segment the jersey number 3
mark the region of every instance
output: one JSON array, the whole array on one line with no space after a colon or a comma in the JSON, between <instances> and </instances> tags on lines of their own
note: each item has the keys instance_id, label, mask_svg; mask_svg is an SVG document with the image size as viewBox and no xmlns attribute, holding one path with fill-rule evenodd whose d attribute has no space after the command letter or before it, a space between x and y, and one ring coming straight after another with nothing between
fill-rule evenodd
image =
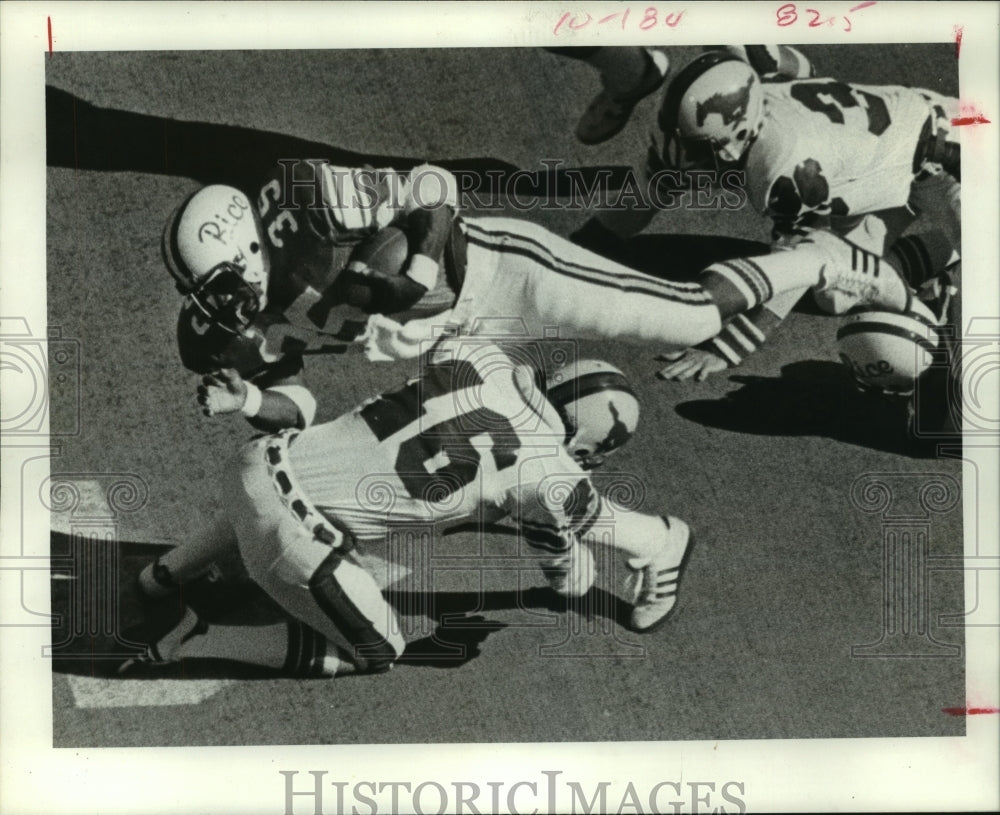
<instances>
[{"instance_id":1,"label":"jersey number 3","mask_svg":"<svg viewBox=\"0 0 1000 815\"><path fill-rule=\"evenodd\" d=\"M277 180L270 180L261 190L257 208L262 221L271 220L266 228L268 238L276 248L282 248L285 240L277 233L286 228L291 232L297 232L298 225L292 212L288 209L279 209L276 215L271 219L267 217L270 210L271 202L277 205L280 197L281 188Z\"/></svg>"},{"instance_id":2,"label":"jersey number 3","mask_svg":"<svg viewBox=\"0 0 1000 815\"><path fill-rule=\"evenodd\" d=\"M867 131L878 137L887 130L891 123L887 107L883 99L875 95L839 82L803 82L794 84L791 89L791 96L812 111L823 114L834 123L846 124L846 113L854 109L864 113L867 121Z\"/></svg>"}]
</instances>

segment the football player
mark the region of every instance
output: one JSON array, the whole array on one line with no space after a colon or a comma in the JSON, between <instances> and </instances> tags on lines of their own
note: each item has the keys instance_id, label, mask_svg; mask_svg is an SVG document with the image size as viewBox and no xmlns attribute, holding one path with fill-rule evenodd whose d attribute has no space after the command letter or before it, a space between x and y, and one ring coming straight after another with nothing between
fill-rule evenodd
<instances>
[{"instance_id":1,"label":"football player","mask_svg":"<svg viewBox=\"0 0 1000 815\"><path fill-rule=\"evenodd\" d=\"M671 282L643 274L583 248L520 218L456 218L451 175L427 165L403 176L393 171L348 170L323 164L309 181L292 177L268 181L255 205L234 187L210 186L195 193L173 214L164 231L162 252L185 301L178 328L182 359L188 367L205 375L197 397L208 415L240 411L262 430L308 426L316 405L301 382L302 355L308 351L343 350L354 341L363 341L372 359L417 357L440 332L476 333L478 325L514 324L514 332L532 337L599 338L660 345L679 350L716 336L727 318L758 305L783 291L810 286L846 291L890 309L903 310L911 295L889 263L881 276L869 252L821 231L800 239L790 252L707 266L698 282ZM385 272L350 257L365 247L364 240L395 224L402 224L406 245L400 269ZM383 315L404 313L415 318L405 323Z\"/></svg>"},{"instance_id":2,"label":"football player","mask_svg":"<svg viewBox=\"0 0 1000 815\"><path fill-rule=\"evenodd\" d=\"M866 247L883 257L915 215L924 211L933 217L947 249L944 262L926 262L925 249L903 250L913 262L909 280L914 289L939 272L960 246L960 151L951 117L957 113L958 101L929 91L896 86L871 86L845 83L828 78L807 78L803 62L794 73L780 69L761 76L759 55L751 66L745 58L770 51L759 46L708 51L691 62L670 83L658 116L658 128L643 164L646 181L668 187L685 171L742 172L751 205L773 219L776 237L789 235L803 225L832 228L842 234L854 228L864 214L879 213L884 225L882 238ZM690 353L681 365L665 369L664 374L676 378L699 376L736 364L761 344L769 330L787 315L804 290L791 292L730 325L718 340ZM574 238L583 244L612 253L619 242L643 229L657 212L651 198L634 210L598 213ZM855 304L848 298L830 298L819 293L816 299L822 309L841 314ZM930 247L936 259L941 251Z\"/></svg>"},{"instance_id":3,"label":"football player","mask_svg":"<svg viewBox=\"0 0 1000 815\"><path fill-rule=\"evenodd\" d=\"M349 169L318 161L282 161L253 200L237 188L212 184L193 193L171 214L163 233L161 255L180 292L185 296L178 323L178 342L183 365L204 376L198 399L207 415L241 410L256 428L266 430L307 426L315 414L315 401L301 380L304 353L341 353L364 328L368 313L378 310L441 309L454 299L447 279L452 273L449 249L457 202L451 174L426 164L409 171ZM390 224L401 226L407 239L406 266L393 276L368 275L365 268L347 268L351 251L363 238Z\"/></svg>"},{"instance_id":4,"label":"football player","mask_svg":"<svg viewBox=\"0 0 1000 815\"><path fill-rule=\"evenodd\" d=\"M677 517L648 515L607 501L595 489L587 473L628 441L636 428L640 407L624 374L605 362L582 360L561 367L545 382L537 368L516 362L495 344L465 338L446 338L425 358L420 375L399 390L376 397L330 423L264 436L250 443L238 454L225 489L229 535L213 542L218 554L234 537L249 575L296 620L269 627L208 626L190 609L177 627L150 647L146 662L162 663L195 657L224 658L325 676L388 670L405 647L393 609L386 603L374 578L361 564L355 547L386 540L388 529L440 527L462 521L511 517L524 541L540 552L543 572L556 592L581 597L594 583L594 560L589 545L600 541L624 553L636 581L630 628L645 633L665 621L676 605L678 585L692 544L689 526ZM203 570L210 549L190 544L169 551L143 572L148 593L163 596Z\"/></svg>"}]
</instances>

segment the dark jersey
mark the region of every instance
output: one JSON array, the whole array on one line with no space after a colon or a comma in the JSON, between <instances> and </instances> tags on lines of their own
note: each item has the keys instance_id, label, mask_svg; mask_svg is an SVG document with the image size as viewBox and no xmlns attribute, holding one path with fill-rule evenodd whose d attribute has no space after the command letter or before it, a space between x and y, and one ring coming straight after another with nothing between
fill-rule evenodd
<instances>
[{"instance_id":1,"label":"dark jersey","mask_svg":"<svg viewBox=\"0 0 1000 815\"><path fill-rule=\"evenodd\" d=\"M197 307L187 300L181 310L177 327L178 346L182 362L186 368L196 373L205 374L224 368L234 368L245 379L253 380L258 387L265 388L302 371L303 357L308 355L344 353L346 345L336 342L324 343L321 336L308 332L299 331L280 315L265 312L259 315L249 330L241 334L234 334L205 319Z\"/></svg>"},{"instance_id":2,"label":"dark jersey","mask_svg":"<svg viewBox=\"0 0 1000 815\"><path fill-rule=\"evenodd\" d=\"M289 355L298 361L284 363L281 368L302 369L301 357L307 354L343 353L364 331L368 315L347 301L344 271L357 244L383 227L402 224L415 206L411 180L422 168L406 174L391 170L348 169L317 161L285 161L269 175L256 197L256 215L268 262L267 305L244 335L235 335L209 322L191 302L184 302L178 324L178 342L184 366L202 374L223 367L234 367L245 377L257 377ZM461 233L456 224L443 257L437 286L427 292L411 310L416 317L436 313L451 307L463 276L461 251L454 246Z\"/></svg>"}]
</instances>

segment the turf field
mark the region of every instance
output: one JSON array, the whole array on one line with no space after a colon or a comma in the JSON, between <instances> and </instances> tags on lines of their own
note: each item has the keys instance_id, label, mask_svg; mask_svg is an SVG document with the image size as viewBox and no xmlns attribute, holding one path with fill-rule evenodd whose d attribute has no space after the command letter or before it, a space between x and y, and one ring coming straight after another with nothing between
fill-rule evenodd
<instances>
[{"instance_id":1,"label":"turf field","mask_svg":"<svg viewBox=\"0 0 1000 815\"><path fill-rule=\"evenodd\" d=\"M425 158L461 167L538 170L542 159L559 159L568 167L622 169L643 153L658 100L644 99L624 133L597 148L577 144L572 127L597 86L592 69L537 49L319 52L55 53L49 60L48 315L79 356L80 380L53 380L53 429L66 431L51 471L78 486L82 506L53 514L53 554L67 569L53 580L53 606L68 613L54 638L53 743L60 747L287 744L711 740L961 735L966 723L941 711L965 704L961 572L948 568L962 552L961 469L955 454L910 446L894 409L856 394L835 353L836 320L801 308L745 366L702 384L659 382L654 349L582 343L580 354L605 358L631 375L644 412L635 441L613 460L615 470L629 474L645 509L685 517L697 535L675 618L657 633L641 637L623 628L623 564L603 558L598 588L573 608L560 607L508 529L457 530L412 553L370 547L372 563L401 558L407 574L391 590L411 644L401 664L385 675L328 681L287 679L204 663L117 677L114 668L142 615L131 581L155 551L187 540L222 510L214 489L225 461L250 434L239 418L207 420L195 409L195 378L180 367L174 338L179 298L159 258L160 231L171 210L202 181L249 176L275 156L396 163ZM766 239L769 227L755 212L682 209L661 213L635 245L638 264L657 274L687 274L705 252ZM806 48L823 73L857 82L910 84L957 94L953 44ZM348 356L311 359L306 375L320 402L318 420L329 419L412 373L410 364L375 365ZM261 622L272 614L229 563L220 583L195 587L188 599L219 619ZM587 218L581 210L535 207L524 213L503 199L487 213L529 217L565 236ZM107 513L108 486L129 483L135 494L116 496L118 514ZM78 540L94 530L120 543L100 550ZM675 68L696 54L696 48L667 49ZM892 506L880 509L877 482L887 484ZM168 623L173 609L160 608L153 622Z\"/></svg>"}]
</instances>

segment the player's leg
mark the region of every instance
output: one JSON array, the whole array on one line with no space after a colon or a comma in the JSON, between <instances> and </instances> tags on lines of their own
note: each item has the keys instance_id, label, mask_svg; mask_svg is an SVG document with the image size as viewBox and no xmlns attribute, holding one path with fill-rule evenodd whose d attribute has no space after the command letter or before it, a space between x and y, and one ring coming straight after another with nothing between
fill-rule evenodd
<instances>
[{"instance_id":1,"label":"player's leg","mask_svg":"<svg viewBox=\"0 0 1000 815\"><path fill-rule=\"evenodd\" d=\"M903 236L893 241L885 255L885 261L898 271L909 288L918 291L927 283L938 278L955 259L950 240L942 230L932 230ZM859 304L858 299L835 290L814 290L814 299L819 308L830 314L842 314Z\"/></svg>"},{"instance_id":2,"label":"player's leg","mask_svg":"<svg viewBox=\"0 0 1000 815\"><path fill-rule=\"evenodd\" d=\"M286 676L303 677L332 677L354 672L354 666L340 649L318 632L296 619L265 625L223 625L205 622L189 607L179 623L157 642L151 643L144 657L127 661L119 670L124 673L138 663L161 665L188 659L224 660L277 671Z\"/></svg>"},{"instance_id":3,"label":"player's leg","mask_svg":"<svg viewBox=\"0 0 1000 815\"><path fill-rule=\"evenodd\" d=\"M404 649L404 643L394 610L386 603L373 576L352 559L343 533L325 522L313 523L320 516L296 487L293 474L286 468L287 454L280 439L267 438L249 445L242 456L240 471L230 485L228 501L243 560L251 577L286 611L320 633L344 652L346 660L364 673L387 670ZM300 520L296 508L312 519L309 525Z\"/></svg>"},{"instance_id":4,"label":"player's leg","mask_svg":"<svg viewBox=\"0 0 1000 815\"><path fill-rule=\"evenodd\" d=\"M477 314L521 316L532 335L555 333L565 338L602 338L685 349L717 335L724 320L748 310L783 292L817 286L849 292L861 301L903 310L910 293L894 268L873 253L826 232L815 232L801 239L794 247L765 256L712 263L697 282L680 283L651 277L588 251L526 220L484 219L468 224L471 262L471 246L492 256L495 269L491 288L473 308Z\"/></svg>"},{"instance_id":5,"label":"player's leg","mask_svg":"<svg viewBox=\"0 0 1000 815\"><path fill-rule=\"evenodd\" d=\"M785 45L733 45L720 48L750 64L757 74L766 79L803 79L815 76L815 68L809 59L798 49ZM716 45L705 50L716 50Z\"/></svg>"},{"instance_id":6,"label":"player's leg","mask_svg":"<svg viewBox=\"0 0 1000 815\"><path fill-rule=\"evenodd\" d=\"M961 165L959 131L951 122L960 115L960 105L957 99L920 88L919 93L929 105L930 114L920 138L918 154L921 158L920 170L912 183L908 205L918 214L924 214L933 220L935 226L946 234L954 251L961 254Z\"/></svg>"},{"instance_id":7,"label":"player's leg","mask_svg":"<svg viewBox=\"0 0 1000 815\"><path fill-rule=\"evenodd\" d=\"M841 237L828 230L813 230L789 245L777 249L768 255L713 263L702 272L701 283L710 291L724 318L741 313L782 293L801 288L813 288L823 298L832 301L838 314L845 305L875 305L895 311L905 311L913 295L892 258L881 257L886 229L879 219L868 215L847 237Z\"/></svg>"},{"instance_id":8,"label":"player's leg","mask_svg":"<svg viewBox=\"0 0 1000 815\"><path fill-rule=\"evenodd\" d=\"M960 254L961 250L961 185L950 174L939 169L929 169L923 171L912 184L909 204L916 212L924 214L931 218L935 226L942 230L947 237L951 249Z\"/></svg>"},{"instance_id":9,"label":"player's leg","mask_svg":"<svg viewBox=\"0 0 1000 815\"><path fill-rule=\"evenodd\" d=\"M585 249L529 221L501 218L469 219L470 272L474 258L485 255L495 271L469 311L481 319L490 318L495 326L504 318L522 322L530 336L554 335L566 338L598 338L686 347L716 334L721 326L719 313L710 296L699 283L662 280L634 270Z\"/></svg>"},{"instance_id":10,"label":"player's leg","mask_svg":"<svg viewBox=\"0 0 1000 815\"><path fill-rule=\"evenodd\" d=\"M624 128L638 102L655 91L662 85L669 69L669 61L663 52L638 46L607 46L603 47L549 48L550 52L584 61L598 70L601 78L602 89L588 106L578 123L575 134L584 144L598 144L611 138Z\"/></svg>"},{"instance_id":11,"label":"player's leg","mask_svg":"<svg viewBox=\"0 0 1000 815\"><path fill-rule=\"evenodd\" d=\"M181 586L209 572L217 561L235 553L237 545L234 531L228 518L219 518L205 531L161 555L139 573L138 584L141 592L149 598L164 597L174 592Z\"/></svg>"}]
</instances>

